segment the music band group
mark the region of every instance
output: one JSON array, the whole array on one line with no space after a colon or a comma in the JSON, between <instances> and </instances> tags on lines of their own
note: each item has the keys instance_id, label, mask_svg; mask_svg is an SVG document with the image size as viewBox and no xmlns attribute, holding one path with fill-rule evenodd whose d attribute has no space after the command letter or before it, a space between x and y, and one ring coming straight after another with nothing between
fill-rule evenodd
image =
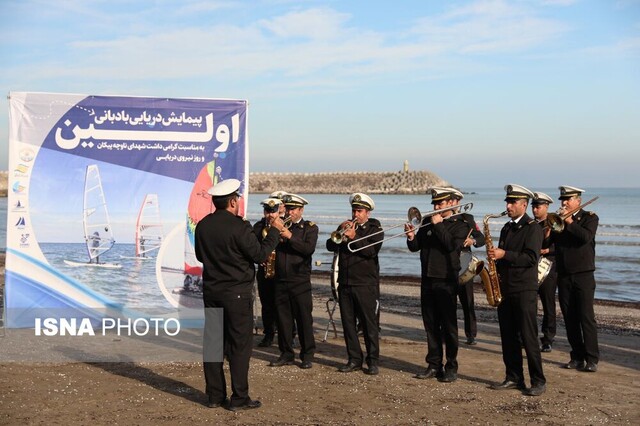
<instances>
[{"instance_id":1,"label":"music band group","mask_svg":"<svg viewBox=\"0 0 640 426\"><path fill-rule=\"evenodd\" d=\"M433 187L428 190L434 210L424 215L412 207L402 232L386 239L406 235L408 250L421 253L421 310L428 346L425 369L414 377L421 379L435 378L444 383L457 380L458 329L456 312L458 296L463 307L466 343L474 346L477 332L473 296L473 277L479 273L490 304L497 307L505 373L504 382L492 385L491 389L520 389L525 395L539 396L547 389L540 352L551 352L556 330L555 300L556 286L571 348L570 360L564 367L594 373L599 359L596 322L593 307L595 284L595 236L599 220L597 215L581 208L582 188L559 186L562 210L556 214L547 212L552 199L549 195L513 184L505 186L506 212L484 217L484 235L468 211L473 204L459 205L464 196L459 190L449 187ZM204 371L209 408L222 406L233 411L260 407L262 403L249 397L248 373L253 341L253 315L252 294L255 264L259 265L257 278L265 336L258 346L270 346L276 335L280 356L268 365L277 367L294 364L294 335L299 339L300 369L312 368L316 349L313 331L311 280L311 260L318 238L318 225L303 219L304 207L309 202L300 196L279 191L262 201L265 216L253 226L239 216L240 181L228 178L209 189L216 210L198 222L195 235L196 256L203 264L203 294L205 307L224 308L224 351L229 363L232 394L228 399L222 362L204 362ZM380 283L378 254L385 239L380 222L370 216L376 205L371 197L362 192L349 196L352 218L341 223L325 244L337 259L337 295L348 359L338 370L345 373L361 370L370 375L379 375ZM511 219L501 230L497 247L493 246L487 220L505 215ZM471 246L480 247L486 245L487 268L471 254ZM537 299L539 294L543 305L542 337L539 345L537 326ZM526 353L531 386L525 387L522 348ZM360 330L363 334L366 354L362 351L358 336ZM531 201L533 218L526 213Z\"/></svg>"}]
</instances>

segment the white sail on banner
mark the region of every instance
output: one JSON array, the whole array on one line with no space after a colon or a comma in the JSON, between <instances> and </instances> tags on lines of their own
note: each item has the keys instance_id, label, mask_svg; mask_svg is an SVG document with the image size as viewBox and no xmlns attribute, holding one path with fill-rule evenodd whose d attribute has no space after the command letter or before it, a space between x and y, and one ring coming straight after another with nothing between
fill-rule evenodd
<instances>
[{"instance_id":1,"label":"white sail on banner","mask_svg":"<svg viewBox=\"0 0 640 426\"><path fill-rule=\"evenodd\" d=\"M88 165L86 170L84 192L83 222L85 241L90 260L91 261L110 250L113 246L115 241L110 224L106 201L104 195L99 170L97 165Z\"/></svg>"},{"instance_id":2,"label":"white sail on banner","mask_svg":"<svg viewBox=\"0 0 640 426\"><path fill-rule=\"evenodd\" d=\"M159 202L157 194L147 194L144 199L139 211L136 223L136 234L135 238L136 246L136 257L150 257L154 256L156 251L160 248L163 238L163 227L160 214Z\"/></svg>"}]
</instances>

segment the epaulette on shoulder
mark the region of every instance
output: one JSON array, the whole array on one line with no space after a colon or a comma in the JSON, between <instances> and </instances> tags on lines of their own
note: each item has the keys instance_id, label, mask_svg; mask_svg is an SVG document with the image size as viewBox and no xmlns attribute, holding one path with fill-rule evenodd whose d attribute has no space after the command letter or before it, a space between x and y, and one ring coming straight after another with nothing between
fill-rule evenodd
<instances>
[{"instance_id":1,"label":"epaulette on shoulder","mask_svg":"<svg viewBox=\"0 0 640 426\"><path fill-rule=\"evenodd\" d=\"M311 226L311 227L316 225L314 222L310 221L306 221L309 226Z\"/></svg>"},{"instance_id":2,"label":"epaulette on shoulder","mask_svg":"<svg viewBox=\"0 0 640 426\"><path fill-rule=\"evenodd\" d=\"M593 211L587 211L586 213L590 215L595 215L595 212Z\"/></svg>"},{"instance_id":3,"label":"epaulette on shoulder","mask_svg":"<svg viewBox=\"0 0 640 426\"><path fill-rule=\"evenodd\" d=\"M532 219L527 223L530 225L535 223L536 224L538 223L535 218L533 219Z\"/></svg>"}]
</instances>

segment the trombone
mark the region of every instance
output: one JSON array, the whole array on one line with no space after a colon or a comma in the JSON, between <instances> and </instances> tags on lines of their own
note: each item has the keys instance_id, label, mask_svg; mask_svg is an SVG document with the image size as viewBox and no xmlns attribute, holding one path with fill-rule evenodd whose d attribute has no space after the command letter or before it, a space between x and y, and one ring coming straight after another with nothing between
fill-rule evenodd
<instances>
[{"instance_id":1,"label":"trombone","mask_svg":"<svg viewBox=\"0 0 640 426\"><path fill-rule=\"evenodd\" d=\"M400 237L412 231L418 232L419 229L431 225L431 222L423 223L424 219L448 211L453 210L457 212L448 217L453 217L470 211L473 207L473 203L471 202L465 204L452 206L441 209L430 211L422 215L417 207L410 207L407 214L408 218L408 222L397 225L381 230L360 238L352 240L347 246L350 251L354 253L378 244L381 244L386 241ZM382 240L360 247L352 249L350 245L379 234L405 225L406 224L410 225L411 229L390 236Z\"/></svg>"},{"instance_id":2,"label":"trombone","mask_svg":"<svg viewBox=\"0 0 640 426\"><path fill-rule=\"evenodd\" d=\"M554 232L559 233L563 231L565 226L564 221L567 218L581 209L597 200L600 196L597 196L583 204L571 210L564 212L553 213L549 213L547 216L545 228L550 228Z\"/></svg>"},{"instance_id":3,"label":"trombone","mask_svg":"<svg viewBox=\"0 0 640 426\"><path fill-rule=\"evenodd\" d=\"M340 229L332 232L330 237L333 242L337 244L341 244L343 241L345 232L350 229L357 225L357 219L355 218L352 220L343 227Z\"/></svg>"}]
</instances>

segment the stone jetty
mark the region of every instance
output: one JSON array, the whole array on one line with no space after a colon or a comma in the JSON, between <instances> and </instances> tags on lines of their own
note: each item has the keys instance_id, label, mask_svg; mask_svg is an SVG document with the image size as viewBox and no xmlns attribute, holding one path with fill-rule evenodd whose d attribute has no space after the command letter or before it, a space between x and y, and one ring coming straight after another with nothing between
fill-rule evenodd
<instances>
[{"instance_id":1,"label":"stone jetty","mask_svg":"<svg viewBox=\"0 0 640 426\"><path fill-rule=\"evenodd\" d=\"M449 183L430 171L412 171L404 170L395 172L345 172L303 173L251 173L249 179L249 186L250 192L259 193L268 193L278 190L283 190L294 193L339 194L358 192L363 192L373 194L424 194L428 186L447 186Z\"/></svg>"},{"instance_id":2,"label":"stone jetty","mask_svg":"<svg viewBox=\"0 0 640 426\"><path fill-rule=\"evenodd\" d=\"M362 192L373 194L424 194L428 186L445 186L450 184L430 171L409 171L405 164L404 170L393 172L334 172L312 173L250 173L249 180L249 188L252 193L270 193L277 190L283 190L294 193L339 194ZM7 196L7 171L0 171L0 196Z\"/></svg>"}]
</instances>

